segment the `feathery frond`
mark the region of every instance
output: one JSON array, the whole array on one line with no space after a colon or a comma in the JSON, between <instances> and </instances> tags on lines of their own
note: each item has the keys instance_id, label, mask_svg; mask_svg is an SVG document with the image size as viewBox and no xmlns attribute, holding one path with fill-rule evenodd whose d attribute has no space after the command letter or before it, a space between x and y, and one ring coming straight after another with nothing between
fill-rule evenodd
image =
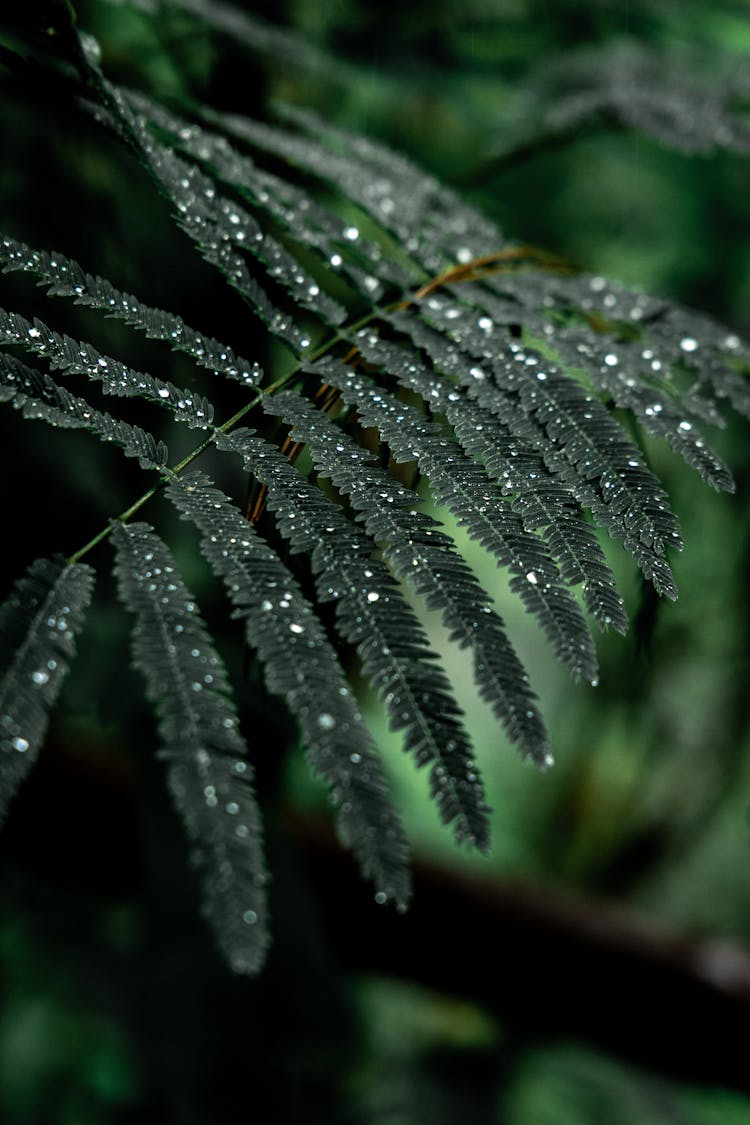
<instances>
[{"instance_id":1,"label":"feathery frond","mask_svg":"<svg viewBox=\"0 0 750 1125\"><path fill-rule=\"evenodd\" d=\"M476 679L481 693L524 755L549 765L546 733L524 670L486 593L458 554L454 544L434 520L414 507L419 498L383 470L368 464L373 457L301 397L288 391L264 400L265 411L279 416L294 429L294 437L309 445L316 469L349 498L373 540L383 548L384 556L400 579L410 582L425 598L429 608L439 608L453 640L472 649Z\"/></svg>"},{"instance_id":2,"label":"feathery frond","mask_svg":"<svg viewBox=\"0 0 750 1125\"><path fill-rule=\"evenodd\" d=\"M414 277L385 254L379 243L366 238L354 227L323 206L296 185L260 166L247 154L232 146L225 136L178 117L152 101L131 93L128 98L135 107L142 108L179 151L197 161L209 173L244 197L256 210L267 214L280 223L296 242L316 251L325 264L326 270L338 272L368 301L375 301L382 297L385 285L407 287ZM316 282L307 287L309 296L318 297L321 292ZM217 121L220 126L224 119L217 116ZM214 116L207 113L210 122Z\"/></svg>"},{"instance_id":3,"label":"feathery frond","mask_svg":"<svg viewBox=\"0 0 750 1125\"><path fill-rule=\"evenodd\" d=\"M260 815L252 787L252 769L247 756L223 663L215 650L193 598L181 580L171 553L147 523L118 524L111 535L117 552L114 571L121 601L134 616L133 661L144 677L147 696L157 708L163 757L167 760L170 791L195 845L194 862L202 869L205 908L217 940L233 968L239 972L256 972L262 963L269 942L265 889L267 878L262 844Z\"/></svg>"},{"instance_id":4,"label":"feathery frond","mask_svg":"<svg viewBox=\"0 0 750 1125\"><path fill-rule=\"evenodd\" d=\"M465 456L453 438L442 434L436 424L425 420L416 408L402 402L349 367L324 362L314 369L327 381L338 387L345 401L357 407L364 425L378 428L398 463L415 460L428 479L437 503L444 505L473 538L477 539L512 575L510 585L547 633L556 654L576 678L596 679L596 657L589 631L575 601L559 580L559 573L541 538L527 532L518 516L488 480L482 466ZM368 329L356 336L363 355L396 376L408 358Z\"/></svg>"},{"instance_id":5,"label":"feathery frond","mask_svg":"<svg viewBox=\"0 0 750 1125\"><path fill-rule=\"evenodd\" d=\"M64 388L58 386L50 376L26 365L13 356L0 353L0 401L9 402L27 418L43 420L56 427L85 429L95 434L102 441L120 446L127 456L137 457L142 468L161 471L168 460L167 446L143 430L95 409L81 397L73 395Z\"/></svg>"},{"instance_id":6,"label":"feathery frond","mask_svg":"<svg viewBox=\"0 0 750 1125\"><path fill-rule=\"evenodd\" d=\"M261 263L277 284L288 290L296 303L323 317L327 323L335 325L344 319L345 311L338 303L320 294L319 288L304 268L282 244L262 228L246 208L217 190L214 180L174 151L156 140L145 116L131 108L126 92L109 83L96 71L106 102L106 107L115 124L133 146L160 189L173 205L176 221L196 245L205 260L219 269L233 288L250 304L272 334L278 337L296 354L303 352L309 341L290 315L277 308L249 270L245 255L250 254Z\"/></svg>"},{"instance_id":7,"label":"feathery frond","mask_svg":"<svg viewBox=\"0 0 750 1125\"><path fill-rule=\"evenodd\" d=\"M86 610L91 599L95 571L86 564L67 565L64 559L36 559L0 608L0 754L0 821L4 816L10 801L36 759L46 733L50 712L56 701L75 651L75 640L82 627Z\"/></svg>"},{"instance_id":8,"label":"feathery frond","mask_svg":"<svg viewBox=\"0 0 750 1125\"><path fill-rule=\"evenodd\" d=\"M142 372L135 371L111 357L103 355L87 342L77 342L70 337L53 331L37 317L32 323L19 314L0 309L0 346L19 345L32 353L48 359L52 369L83 375L94 381L101 383L104 393L115 396L136 397L171 410L175 418L193 428L207 429L213 417L213 407L204 397Z\"/></svg>"},{"instance_id":9,"label":"feathery frond","mask_svg":"<svg viewBox=\"0 0 750 1125\"><path fill-rule=\"evenodd\" d=\"M569 491L548 467L535 447L524 443L525 433L519 433L468 395L459 393L454 383L412 363L405 368L405 384L417 391L431 408L444 414L463 449L481 460L490 478L499 484L528 531L542 530L548 549L557 563L564 582L569 585L583 584L586 607L602 629L612 628L621 633L627 632L628 620L611 571L590 525L584 520ZM415 316L402 312L388 316L388 321L396 330L406 334L432 361L438 371L455 377L458 383L472 387L485 381L485 371L460 352L458 348Z\"/></svg>"},{"instance_id":10,"label":"feathery frond","mask_svg":"<svg viewBox=\"0 0 750 1125\"><path fill-rule=\"evenodd\" d=\"M490 317L478 317L465 307L460 309L442 299L430 299L428 321L445 330L489 377L485 380L473 381L469 393L492 412L515 428L541 452L548 467L562 476L575 496L614 537L622 538L645 574L660 594L675 598L676 589L664 552L666 547L682 547L680 532L664 489L645 464L641 453L599 400L555 364L547 361L538 351L511 338L493 340L495 325Z\"/></svg>"},{"instance_id":11,"label":"feathery frond","mask_svg":"<svg viewBox=\"0 0 750 1125\"><path fill-rule=\"evenodd\" d=\"M40 283L48 286L48 296L72 297L76 304L106 312L107 317L119 319L145 334L149 338L168 342L173 350L186 354L202 367L220 373L247 386L253 386L263 378L260 366L236 355L231 347L192 329L177 315L145 305L133 295L123 293L105 279L86 273L79 264L61 253L35 250L20 242L6 237L0 240L0 269L5 273L19 271L37 277Z\"/></svg>"},{"instance_id":12,"label":"feathery frond","mask_svg":"<svg viewBox=\"0 0 750 1125\"><path fill-rule=\"evenodd\" d=\"M230 502L202 473L173 478L167 493L184 518L194 523L201 532L203 552L215 573L220 576L236 609L234 615L244 620L247 645L259 654L269 690L287 701L291 713L297 718L312 770L326 781L337 812L337 829L342 842L355 852L365 875L373 879L378 894L405 907L410 891L406 841L382 772L379 757L323 627L290 571Z\"/></svg>"},{"instance_id":13,"label":"feathery frond","mask_svg":"<svg viewBox=\"0 0 750 1125\"><path fill-rule=\"evenodd\" d=\"M335 601L337 630L348 643L357 646L364 675L386 704L393 728L405 730L405 744L419 766L431 763L430 788L444 823L452 825L456 838L474 844L480 851L487 851L489 839L483 786L476 772L469 741L459 720L460 712L444 673L436 664L422 627L382 563L372 554L374 546L357 526L347 519L341 509L294 469L275 449L249 430L238 430L216 437L219 447L241 455L246 468L268 488L269 507L276 513L279 530L297 552L309 552L320 601Z\"/></svg>"}]
</instances>

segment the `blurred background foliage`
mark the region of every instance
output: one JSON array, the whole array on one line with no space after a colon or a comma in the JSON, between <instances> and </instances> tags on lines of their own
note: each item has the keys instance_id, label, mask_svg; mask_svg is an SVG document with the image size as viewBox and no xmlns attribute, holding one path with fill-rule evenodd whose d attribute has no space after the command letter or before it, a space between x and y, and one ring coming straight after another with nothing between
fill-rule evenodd
<instances>
[{"instance_id":1,"label":"blurred background foliage","mask_svg":"<svg viewBox=\"0 0 750 1125\"><path fill-rule=\"evenodd\" d=\"M229 977L204 932L180 834L153 759L154 731L136 675L126 670L127 622L112 605L104 560L96 605L39 767L16 802L3 839L0 899L0 1119L8 1125L97 1125L138 1121L204 1125L235 1121L418 1123L489 1122L507 1125L750 1125L750 1082L738 1072L721 1086L642 1067L640 1060L564 1029L545 1039L473 998L382 975L365 957L351 970L331 949L331 929L346 926L347 900L331 921L305 878L304 849L285 828L290 809L313 814L325 805L284 719L262 694L183 526L171 520L170 535L238 681L250 678L242 720L251 734L268 816L276 943L267 972L254 983ZM574 129L559 143L525 147L530 88L576 52L647 48L689 69L697 82L749 61L750 4L736 0L413 0L328 0L259 0L246 10L288 32L244 45L167 4L80 1L78 22L98 39L108 75L161 96L264 116L272 98L311 106L341 125L383 139L459 189L513 238L551 249L585 268L709 311L740 332L750 330L750 156L717 150L691 156L614 122ZM555 742L557 768L542 776L518 760L472 687L468 662L430 625L463 702L494 808L494 853L489 862L455 850L376 703L364 701L393 775L416 854L446 872L445 912L452 912L451 879L521 880L592 905L613 900L657 929L750 945L750 744L748 698L750 607L747 591L750 461L747 426L732 420L717 443L738 478L737 496L715 496L657 443L647 448L683 523L687 550L674 563L682 597L676 605L655 605L618 551L608 552L637 626L628 637L603 639L599 688L571 686L484 555L457 530L456 537L496 600L533 675ZM273 367L273 349L170 222L166 206L122 151L63 105L39 104L3 72L2 228L36 246L59 248L143 299L177 311ZM3 588L38 554L73 550L141 491L138 469L79 435L23 425L7 410L0 419L5 462ZM66 326L130 361L179 382L190 378L185 362L82 310L68 309ZM2 282L22 312L38 308L39 295L21 278ZM439 932L423 934L426 963L451 958ZM506 953L501 928L483 970L490 982ZM698 1026L698 1046L710 1059L716 1029ZM532 971L528 1007L541 1010L556 999L534 989ZM590 986L584 961L577 986L582 998ZM647 989L639 999L646 1025L651 999ZM692 1013L674 1010L675 1028Z\"/></svg>"}]
</instances>

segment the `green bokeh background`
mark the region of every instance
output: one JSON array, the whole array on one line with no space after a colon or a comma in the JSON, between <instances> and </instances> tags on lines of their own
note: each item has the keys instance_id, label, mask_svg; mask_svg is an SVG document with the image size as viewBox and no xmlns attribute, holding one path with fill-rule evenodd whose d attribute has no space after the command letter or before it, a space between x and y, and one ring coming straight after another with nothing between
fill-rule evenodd
<instances>
[{"instance_id":1,"label":"green bokeh background","mask_svg":"<svg viewBox=\"0 0 750 1125\"><path fill-rule=\"evenodd\" d=\"M491 1122L506 1125L750 1125L750 1096L645 1070L592 1041L537 1041L470 1001L363 971L345 974L330 955L315 899L299 882L293 845L284 841L278 808L323 809L324 797L308 776L299 746L278 767L290 731L264 699L244 705L245 729L263 732L254 749L272 792L269 820L277 894L277 952L260 982L236 981L220 966L202 926L181 834L162 788L153 727L136 674L126 670L127 623L113 604L103 549L97 602L38 769L15 803L3 843L0 897L0 1120L11 1125L96 1125L140 1121L203 1125L232 1121L420 1123ZM308 49L282 57L241 49L179 14L154 16L92 1L77 5L80 24L98 38L108 74L166 97L192 97L263 117L270 98L309 105L343 126L383 139L461 190L515 239L547 247L591 270L709 311L740 332L750 330L750 158L723 153L687 157L634 130L601 129L491 175L492 158L517 131L518 94L534 74L567 52L632 40L678 55L750 56L750 5L738 2L475 0L369 4L351 0L254 4L251 11L292 29ZM543 776L520 762L473 688L467 657L448 646L436 620L429 625L466 713L493 806L494 850L489 862L456 850L376 702L363 700L391 771L416 853L460 876L474 871L610 901L686 935L722 937L750 947L750 744L747 700L750 605L747 594L750 461L747 425L732 419L715 442L737 476L737 495L714 496L662 446L647 445L683 525L686 549L674 562L681 600L654 608L619 549L607 552L639 631L600 643L601 675L597 689L571 685L485 555L457 529L456 539L489 589L529 667L552 733L557 767ZM72 114L43 107L2 76L4 153L0 176L1 227L34 245L60 248L143 299L175 310L273 368L275 353L170 222L167 208L114 142L76 131ZM73 550L141 491L138 469L79 435L24 425L7 409L0 419L4 508L3 589L38 554ZM178 383L191 378L189 365L90 313L47 305L53 322ZM146 516L168 530L238 682L245 675L239 640L221 631L226 613L194 552L190 533L161 506ZM42 299L21 278L3 279L3 299L28 312Z\"/></svg>"}]
</instances>

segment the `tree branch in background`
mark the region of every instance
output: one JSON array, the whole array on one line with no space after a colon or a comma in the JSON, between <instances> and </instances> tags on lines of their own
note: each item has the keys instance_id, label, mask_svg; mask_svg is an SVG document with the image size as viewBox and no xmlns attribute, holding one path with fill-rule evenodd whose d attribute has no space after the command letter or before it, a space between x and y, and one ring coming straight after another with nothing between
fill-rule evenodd
<instances>
[{"instance_id":1,"label":"tree branch in background","mask_svg":"<svg viewBox=\"0 0 750 1125\"><path fill-rule=\"evenodd\" d=\"M576 1037L685 1082L725 1085L750 1092L747 1044L750 1033L750 953L731 940L692 938L611 904L517 880L493 880L417 861L414 865L414 904L406 916L375 908L359 882L356 871L322 822L295 818L291 825L328 921L328 938L342 963L351 971L390 975L477 1002L531 1041Z\"/></svg>"}]
</instances>

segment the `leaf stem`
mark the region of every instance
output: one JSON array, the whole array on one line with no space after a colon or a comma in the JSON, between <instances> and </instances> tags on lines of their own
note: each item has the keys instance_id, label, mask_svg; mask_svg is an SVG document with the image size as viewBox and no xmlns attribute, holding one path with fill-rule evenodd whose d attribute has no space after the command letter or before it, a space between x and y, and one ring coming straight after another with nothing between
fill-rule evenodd
<instances>
[{"instance_id":1,"label":"leaf stem","mask_svg":"<svg viewBox=\"0 0 750 1125\"><path fill-rule=\"evenodd\" d=\"M257 388L255 397L219 427L215 428L214 433L227 433L237 425L264 397L277 391L297 375L305 364L313 361L325 354L335 345L387 311L376 305L365 315L350 325L337 329L330 338L303 359L295 362L291 367L266 388ZM115 517L91 539L66 559L69 564L77 563L109 535L117 524L127 522L150 500L162 491L172 476L178 475L214 443L213 433L168 471L158 484L153 485L125 510Z\"/></svg>"},{"instance_id":2,"label":"leaf stem","mask_svg":"<svg viewBox=\"0 0 750 1125\"><path fill-rule=\"evenodd\" d=\"M446 284L479 279L485 275L504 269L507 263L518 261L522 266L526 259L538 259L542 266L559 269L569 268L564 261L530 246L504 248L500 251L448 269L430 280L414 293L384 308L375 306L366 314L353 323L337 329L327 340L303 359L295 361L291 367L266 388L256 388L256 396L219 427L214 429L214 433L228 433L266 396L280 389L300 372L305 363L313 362L341 341L351 342L352 335L367 324L389 312L406 308ZM178 464L171 468L158 484L153 486L124 511L114 518L87 543L67 559L69 563L76 563L108 536L118 522L126 522L165 487L171 477L179 474L213 444L213 434L184 457Z\"/></svg>"}]
</instances>

